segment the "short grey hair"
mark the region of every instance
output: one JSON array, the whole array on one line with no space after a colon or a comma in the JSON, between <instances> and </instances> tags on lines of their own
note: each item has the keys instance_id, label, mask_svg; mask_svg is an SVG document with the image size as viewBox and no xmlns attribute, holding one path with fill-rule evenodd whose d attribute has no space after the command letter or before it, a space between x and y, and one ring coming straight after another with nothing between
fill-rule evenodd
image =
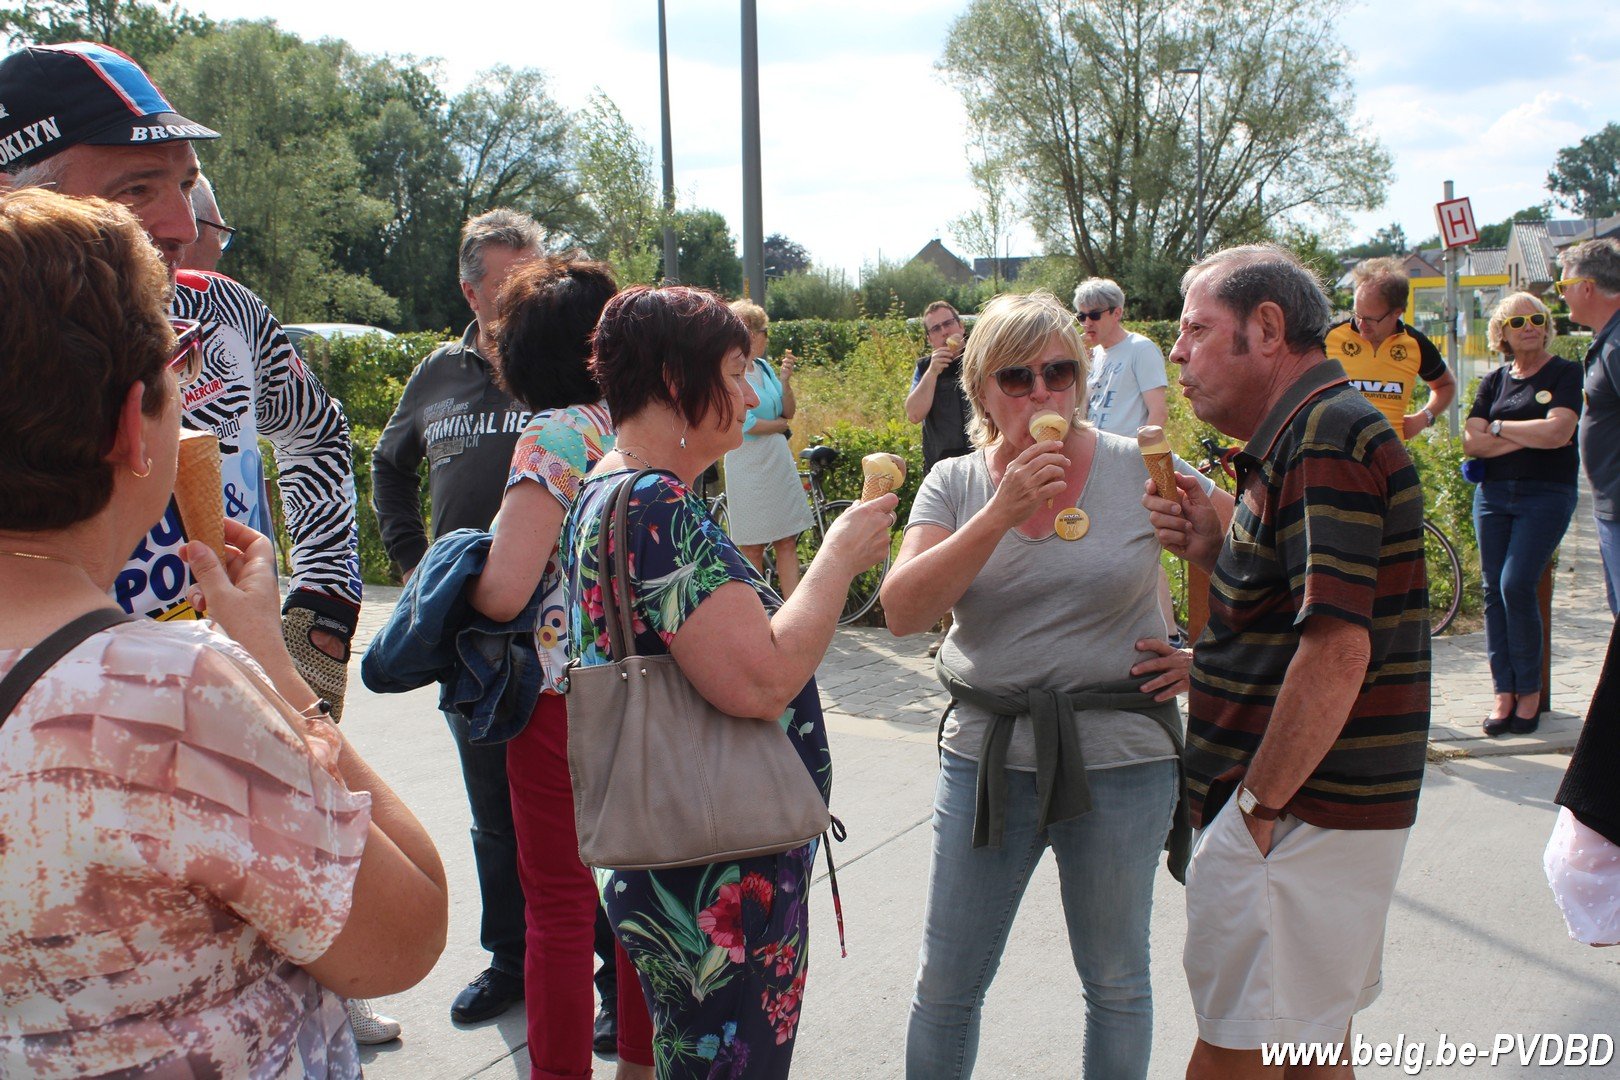
<instances>
[{"instance_id":1,"label":"short grey hair","mask_svg":"<svg viewBox=\"0 0 1620 1080\"><path fill-rule=\"evenodd\" d=\"M519 211L505 208L497 208L469 219L462 229L459 253L459 280L475 286L481 283L486 273L484 250L492 245L538 254L543 251L545 238L544 230L532 217Z\"/></svg>"},{"instance_id":2,"label":"short grey hair","mask_svg":"<svg viewBox=\"0 0 1620 1080\"><path fill-rule=\"evenodd\" d=\"M40 161L7 170L9 178L9 187L13 190L35 186L52 186L59 182L66 171L65 153L58 153Z\"/></svg>"},{"instance_id":3,"label":"short grey hair","mask_svg":"<svg viewBox=\"0 0 1620 1080\"><path fill-rule=\"evenodd\" d=\"M226 224L215 197L211 183L205 175L199 173L196 183L192 189L190 199L194 217L206 218L219 224Z\"/></svg>"},{"instance_id":4,"label":"short grey hair","mask_svg":"<svg viewBox=\"0 0 1620 1080\"><path fill-rule=\"evenodd\" d=\"M1213 296L1241 321L1247 319L1264 301L1278 304L1284 315L1284 340L1296 353L1323 348L1334 310L1318 276L1293 253L1275 244L1251 244L1226 249L1205 257L1187 270L1179 285L1183 296L1205 275L1213 275Z\"/></svg>"},{"instance_id":5,"label":"short grey hair","mask_svg":"<svg viewBox=\"0 0 1620 1080\"><path fill-rule=\"evenodd\" d=\"M1611 296L1620 294L1620 241L1613 238L1604 238L1587 241L1570 247L1558 259L1565 277L1590 277L1600 291Z\"/></svg>"},{"instance_id":6,"label":"short grey hair","mask_svg":"<svg viewBox=\"0 0 1620 1080\"><path fill-rule=\"evenodd\" d=\"M1074 306L1076 311L1084 311L1099 307L1110 309L1124 307L1126 298L1122 289L1114 280L1094 277L1081 282L1076 288L1074 294Z\"/></svg>"}]
</instances>

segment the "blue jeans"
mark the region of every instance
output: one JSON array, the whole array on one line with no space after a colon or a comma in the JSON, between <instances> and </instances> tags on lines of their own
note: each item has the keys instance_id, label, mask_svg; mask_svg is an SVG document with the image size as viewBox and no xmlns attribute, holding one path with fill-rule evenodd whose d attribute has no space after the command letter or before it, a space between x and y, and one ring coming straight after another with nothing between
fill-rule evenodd
<instances>
[{"instance_id":1,"label":"blue jeans","mask_svg":"<svg viewBox=\"0 0 1620 1080\"><path fill-rule=\"evenodd\" d=\"M1607 521L1594 516L1605 580L1607 599L1612 615L1620 616L1620 521Z\"/></svg>"},{"instance_id":2,"label":"blue jeans","mask_svg":"<svg viewBox=\"0 0 1620 1080\"><path fill-rule=\"evenodd\" d=\"M518 872L517 848L506 769L506 744L470 744L468 721L458 714L446 712L445 716L454 737L471 812L471 835L482 904L480 943L492 955L491 968L522 981L524 975L526 922L524 897Z\"/></svg>"},{"instance_id":3,"label":"blue jeans","mask_svg":"<svg viewBox=\"0 0 1620 1080\"><path fill-rule=\"evenodd\" d=\"M1048 846L1054 850L1073 961L1083 983L1086 1006L1083 1075L1111 1080L1146 1077L1152 1038L1149 937L1153 884L1177 797L1177 764L1163 761L1088 772L1094 810L1039 832L1034 773L1009 770L1004 843L998 848L971 848L977 762L944 752L936 791L933 856L917 982L905 1048L909 1080L947 1080L971 1075L977 1052L982 1004L999 963L1016 910L1033 871Z\"/></svg>"},{"instance_id":4,"label":"blue jeans","mask_svg":"<svg viewBox=\"0 0 1620 1080\"><path fill-rule=\"evenodd\" d=\"M1543 626L1537 598L1538 582L1570 523L1577 500L1576 485L1523 479L1482 482L1476 487L1473 512L1480 553L1487 651L1495 693L1525 694L1541 692Z\"/></svg>"}]
</instances>

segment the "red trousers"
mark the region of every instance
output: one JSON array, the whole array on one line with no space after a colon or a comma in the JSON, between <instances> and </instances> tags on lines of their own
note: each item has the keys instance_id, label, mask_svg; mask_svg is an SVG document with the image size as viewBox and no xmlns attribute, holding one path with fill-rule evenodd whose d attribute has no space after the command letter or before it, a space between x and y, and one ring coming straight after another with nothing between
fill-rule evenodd
<instances>
[{"instance_id":1,"label":"red trousers","mask_svg":"<svg viewBox=\"0 0 1620 1080\"><path fill-rule=\"evenodd\" d=\"M542 693L526 728L507 744L507 767L518 852L518 867L526 904L525 989L531 1080L589 1080L592 1068L593 983L593 933L599 900L592 872L579 861L567 751L566 698ZM617 949L617 993L618 1056L633 1064L653 1065L651 1025L636 970L620 945Z\"/></svg>"}]
</instances>

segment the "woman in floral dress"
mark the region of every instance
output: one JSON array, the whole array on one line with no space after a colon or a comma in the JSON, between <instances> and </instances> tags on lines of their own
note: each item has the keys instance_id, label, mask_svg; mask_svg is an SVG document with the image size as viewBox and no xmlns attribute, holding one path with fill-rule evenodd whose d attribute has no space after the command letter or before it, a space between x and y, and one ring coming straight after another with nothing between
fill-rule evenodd
<instances>
[{"instance_id":1,"label":"woman in floral dress","mask_svg":"<svg viewBox=\"0 0 1620 1080\"><path fill-rule=\"evenodd\" d=\"M887 553L896 499L887 495L841 516L791 599L784 602L763 583L691 489L698 474L740 442L747 412L757 401L747 381L749 335L737 317L710 293L675 287L629 289L610 302L598 327L592 365L618 427L617 443L588 478L563 528L558 557L569 588L570 653L584 666L611 662L595 550L604 512L619 486L642 468L658 470L639 479L629 507L629 588L638 655L670 654L696 689L722 712L780 724L826 798L831 792L831 766L814 672L831 639L851 579ZM620 942L637 968L654 1026L654 1059L659 1078L773 1078L787 1076L805 987L812 844L777 854L686 868L646 871L597 870L597 881Z\"/></svg>"}]
</instances>

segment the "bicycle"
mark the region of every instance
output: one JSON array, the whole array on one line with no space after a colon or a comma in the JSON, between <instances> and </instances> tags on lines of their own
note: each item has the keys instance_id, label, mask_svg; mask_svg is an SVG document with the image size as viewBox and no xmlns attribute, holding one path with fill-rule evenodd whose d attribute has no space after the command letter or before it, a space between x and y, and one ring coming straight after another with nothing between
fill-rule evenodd
<instances>
[{"instance_id":1,"label":"bicycle","mask_svg":"<svg viewBox=\"0 0 1620 1080\"><path fill-rule=\"evenodd\" d=\"M822 486L825 471L840 457L840 452L832 446L816 445L801 450L799 457L808 464L798 472L810 502L814 524L798 536L797 549L801 573L815 557L831 524L844 512L856 503L851 500L828 500ZM839 621L839 625L852 625L874 607L891 561L888 555L881 563L857 576L851 583ZM711 518L729 533L729 519L726 493L722 492L708 501ZM774 550L767 545L765 556L765 579L775 589L776 583Z\"/></svg>"},{"instance_id":2,"label":"bicycle","mask_svg":"<svg viewBox=\"0 0 1620 1080\"><path fill-rule=\"evenodd\" d=\"M1425 516L1422 525L1428 582L1431 636L1441 635L1453 622L1461 606L1463 575L1461 560L1454 543L1441 528ZM1229 491L1233 490L1237 477L1234 459L1241 450L1240 446L1222 446L1215 439L1207 437L1199 440L1206 454L1205 460L1194 467ZM1168 578L1178 625L1182 630L1186 630L1188 576L1186 562L1164 551L1161 558Z\"/></svg>"}]
</instances>

